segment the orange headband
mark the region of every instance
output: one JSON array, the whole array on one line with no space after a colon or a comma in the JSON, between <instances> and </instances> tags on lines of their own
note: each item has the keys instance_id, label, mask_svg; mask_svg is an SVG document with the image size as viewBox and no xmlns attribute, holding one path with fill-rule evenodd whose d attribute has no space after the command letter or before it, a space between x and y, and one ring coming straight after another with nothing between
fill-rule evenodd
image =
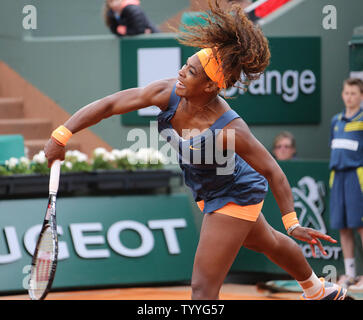
<instances>
[{"instance_id":1,"label":"orange headband","mask_svg":"<svg viewBox=\"0 0 363 320\"><path fill-rule=\"evenodd\" d=\"M218 83L218 87L221 88L226 88L224 80L224 76L222 70L220 59L217 60L214 56L211 48L205 48L196 53L205 72L209 78L213 81Z\"/></svg>"}]
</instances>

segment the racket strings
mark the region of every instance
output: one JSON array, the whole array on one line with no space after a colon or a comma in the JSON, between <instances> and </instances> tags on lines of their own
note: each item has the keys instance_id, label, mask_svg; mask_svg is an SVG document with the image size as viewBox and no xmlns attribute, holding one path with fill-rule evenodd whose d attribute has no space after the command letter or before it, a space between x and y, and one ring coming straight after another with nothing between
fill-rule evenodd
<instances>
[{"instance_id":1,"label":"racket strings","mask_svg":"<svg viewBox=\"0 0 363 320\"><path fill-rule=\"evenodd\" d=\"M52 263L54 259L54 241L52 235L51 228L49 227L45 229L39 244L38 252L33 270L33 274L32 279L30 286L33 291L34 295L38 298L40 298L47 287L49 281L52 268Z\"/></svg>"}]
</instances>

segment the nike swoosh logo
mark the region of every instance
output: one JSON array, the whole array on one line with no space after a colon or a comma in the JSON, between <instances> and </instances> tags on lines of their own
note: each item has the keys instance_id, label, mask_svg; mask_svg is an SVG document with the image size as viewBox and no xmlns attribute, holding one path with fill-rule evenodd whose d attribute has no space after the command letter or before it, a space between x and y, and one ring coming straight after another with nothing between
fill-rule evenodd
<instances>
[{"instance_id":1,"label":"nike swoosh logo","mask_svg":"<svg viewBox=\"0 0 363 320\"><path fill-rule=\"evenodd\" d=\"M191 145L189 148L192 150L202 150L199 148L195 148Z\"/></svg>"}]
</instances>

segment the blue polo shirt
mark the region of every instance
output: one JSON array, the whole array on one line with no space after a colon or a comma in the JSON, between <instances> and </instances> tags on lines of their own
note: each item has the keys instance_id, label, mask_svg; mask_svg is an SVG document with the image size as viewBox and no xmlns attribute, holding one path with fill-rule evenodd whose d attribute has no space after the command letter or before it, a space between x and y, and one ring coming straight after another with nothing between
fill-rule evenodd
<instances>
[{"instance_id":1,"label":"blue polo shirt","mask_svg":"<svg viewBox=\"0 0 363 320\"><path fill-rule=\"evenodd\" d=\"M333 117L331 123L331 130L330 145L331 149L330 166L330 170L345 170L357 168L363 166L363 110L361 107L358 112L350 118L345 118L345 111L338 114Z\"/></svg>"}]
</instances>

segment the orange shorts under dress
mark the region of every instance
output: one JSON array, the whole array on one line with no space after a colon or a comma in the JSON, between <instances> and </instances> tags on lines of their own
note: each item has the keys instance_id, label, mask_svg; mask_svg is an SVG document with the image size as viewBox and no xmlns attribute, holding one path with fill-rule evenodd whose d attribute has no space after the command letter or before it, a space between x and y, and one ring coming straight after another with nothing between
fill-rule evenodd
<instances>
[{"instance_id":1,"label":"orange shorts under dress","mask_svg":"<svg viewBox=\"0 0 363 320\"><path fill-rule=\"evenodd\" d=\"M239 205L233 202L230 202L221 208L214 211L215 212L241 219L254 222L256 221L261 211L264 202L263 199L260 203L252 205L247 205L245 206ZM204 200L203 200L196 202L199 207L202 212L204 208Z\"/></svg>"}]
</instances>

